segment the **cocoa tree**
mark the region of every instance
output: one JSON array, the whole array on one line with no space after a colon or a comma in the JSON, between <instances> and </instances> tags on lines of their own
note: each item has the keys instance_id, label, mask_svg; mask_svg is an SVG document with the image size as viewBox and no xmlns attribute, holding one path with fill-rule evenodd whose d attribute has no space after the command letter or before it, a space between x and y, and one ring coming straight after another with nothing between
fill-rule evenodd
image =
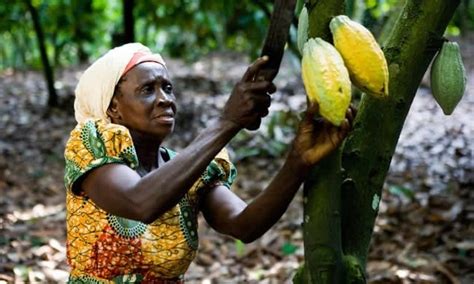
<instances>
[{"instance_id":1,"label":"cocoa tree","mask_svg":"<svg viewBox=\"0 0 474 284\"><path fill-rule=\"evenodd\" d=\"M388 63L390 76L389 98L383 100L363 95L359 105L358 115L355 120L353 130L342 147L316 167L305 183L304 194L304 226L305 265L297 274L294 282L305 283L366 283L365 273L369 244L372 235L383 185L404 122L421 80L433 57L442 45L444 32L461 0L412 0L406 2L387 39L381 43ZM309 14L309 37L320 37L331 42L329 22L333 16L345 13L344 0L312 0L307 3Z\"/></svg>"}]
</instances>

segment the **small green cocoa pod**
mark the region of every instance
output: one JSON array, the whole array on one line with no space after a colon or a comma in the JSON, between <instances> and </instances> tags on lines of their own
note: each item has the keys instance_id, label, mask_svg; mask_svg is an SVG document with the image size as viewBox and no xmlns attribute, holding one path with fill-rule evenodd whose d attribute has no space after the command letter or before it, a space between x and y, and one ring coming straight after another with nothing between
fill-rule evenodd
<instances>
[{"instance_id":1,"label":"small green cocoa pod","mask_svg":"<svg viewBox=\"0 0 474 284\"><path fill-rule=\"evenodd\" d=\"M464 94L466 86L466 72L463 64L459 46L456 42L445 42L438 54L437 54L431 67L430 80L431 78L431 87L434 98L442 109L445 115L453 114L452 113Z\"/></svg>"},{"instance_id":2,"label":"small green cocoa pod","mask_svg":"<svg viewBox=\"0 0 474 284\"><path fill-rule=\"evenodd\" d=\"M297 34L297 46L301 55L303 54L303 50L304 46L308 39L308 11L306 7L307 6L303 6L299 16Z\"/></svg>"}]
</instances>

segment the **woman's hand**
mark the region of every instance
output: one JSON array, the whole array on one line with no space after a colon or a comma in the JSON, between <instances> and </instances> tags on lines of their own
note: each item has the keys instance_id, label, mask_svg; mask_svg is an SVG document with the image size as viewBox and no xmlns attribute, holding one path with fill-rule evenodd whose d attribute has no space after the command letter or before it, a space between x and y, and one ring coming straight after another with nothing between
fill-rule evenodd
<instances>
[{"instance_id":1,"label":"woman's hand","mask_svg":"<svg viewBox=\"0 0 474 284\"><path fill-rule=\"evenodd\" d=\"M276 91L275 85L269 81L257 81L256 78L261 68L268 60L268 56L264 56L257 59L247 70L240 81L235 86L224 108L222 115L222 119L230 121L237 125L240 128L246 128L253 131L259 127L262 117L268 116L268 109L271 103L271 98L269 95Z\"/></svg>"},{"instance_id":2,"label":"woman's hand","mask_svg":"<svg viewBox=\"0 0 474 284\"><path fill-rule=\"evenodd\" d=\"M338 148L352 127L353 120L356 114L356 109L352 106L349 107L346 112L346 118L338 128L322 118L314 119L315 115L318 111L318 105L313 105L307 109L304 119L300 123L298 131L293 143L292 149L290 153L290 157L299 158L305 167L310 167L317 163L333 151Z\"/></svg>"}]
</instances>

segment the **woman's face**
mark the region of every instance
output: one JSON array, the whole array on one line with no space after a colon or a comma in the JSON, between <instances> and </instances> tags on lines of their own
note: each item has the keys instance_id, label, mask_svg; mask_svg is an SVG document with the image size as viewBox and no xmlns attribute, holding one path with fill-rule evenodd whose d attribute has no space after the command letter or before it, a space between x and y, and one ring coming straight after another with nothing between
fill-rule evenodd
<instances>
[{"instance_id":1,"label":"woman's face","mask_svg":"<svg viewBox=\"0 0 474 284\"><path fill-rule=\"evenodd\" d=\"M114 123L123 125L130 129L162 141L172 132L175 124L176 104L173 88L167 69L161 64L154 62L144 62L134 67L123 76L109 108L108 113Z\"/></svg>"}]
</instances>

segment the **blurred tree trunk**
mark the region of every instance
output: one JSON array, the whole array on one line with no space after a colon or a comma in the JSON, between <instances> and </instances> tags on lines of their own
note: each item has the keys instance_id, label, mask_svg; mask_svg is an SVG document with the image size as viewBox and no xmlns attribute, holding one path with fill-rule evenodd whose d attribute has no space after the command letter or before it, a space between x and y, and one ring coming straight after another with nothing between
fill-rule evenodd
<instances>
[{"instance_id":1,"label":"blurred tree trunk","mask_svg":"<svg viewBox=\"0 0 474 284\"><path fill-rule=\"evenodd\" d=\"M133 13L134 5L134 0L123 0L122 5L123 3L123 18L124 32L123 43L127 43L134 42L135 38L134 29L134 17Z\"/></svg>"},{"instance_id":2,"label":"blurred tree trunk","mask_svg":"<svg viewBox=\"0 0 474 284\"><path fill-rule=\"evenodd\" d=\"M38 12L33 5L31 0L25 0L25 3L31 16L33 23L35 32L37 37L38 45L40 51L41 59L43 66L44 73L46 80L48 92L49 93L48 100L48 107L54 107L58 105L58 99L56 91L54 87L54 72L50 64L47 53L44 36L39 17Z\"/></svg>"},{"instance_id":3,"label":"blurred tree trunk","mask_svg":"<svg viewBox=\"0 0 474 284\"><path fill-rule=\"evenodd\" d=\"M84 43L88 42L93 40L92 36L89 30L94 23L90 21L90 18L87 18L88 22L87 20L84 24L84 19L83 15L90 15L93 13L92 0L78 0L73 2L73 6L80 12L76 14L74 21L74 38L76 43L77 53L79 63L83 63L88 60L89 54L85 51L84 47Z\"/></svg>"},{"instance_id":4,"label":"blurred tree trunk","mask_svg":"<svg viewBox=\"0 0 474 284\"><path fill-rule=\"evenodd\" d=\"M460 0L413 0L407 1L399 18L383 47L389 66L390 77L389 98L382 100L363 95L355 121L353 130L340 150L324 160L313 170L313 174L306 180L304 194L304 226L305 264L303 269L298 272L294 282L305 283L366 283L365 271L370 240L372 235L383 185L397 142L407 114L423 75L436 52L441 47L443 34ZM331 42L328 24L333 15L343 14L344 10L344 0L310 0L309 4L310 8L310 18L309 37L321 37Z\"/></svg>"},{"instance_id":5,"label":"blurred tree trunk","mask_svg":"<svg viewBox=\"0 0 474 284\"><path fill-rule=\"evenodd\" d=\"M122 0L122 24L123 30L118 32L114 32L112 35L112 45L113 47L136 41L135 40L135 33L134 29L135 24L133 11L134 9L134 0Z\"/></svg>"}]
</instances>

